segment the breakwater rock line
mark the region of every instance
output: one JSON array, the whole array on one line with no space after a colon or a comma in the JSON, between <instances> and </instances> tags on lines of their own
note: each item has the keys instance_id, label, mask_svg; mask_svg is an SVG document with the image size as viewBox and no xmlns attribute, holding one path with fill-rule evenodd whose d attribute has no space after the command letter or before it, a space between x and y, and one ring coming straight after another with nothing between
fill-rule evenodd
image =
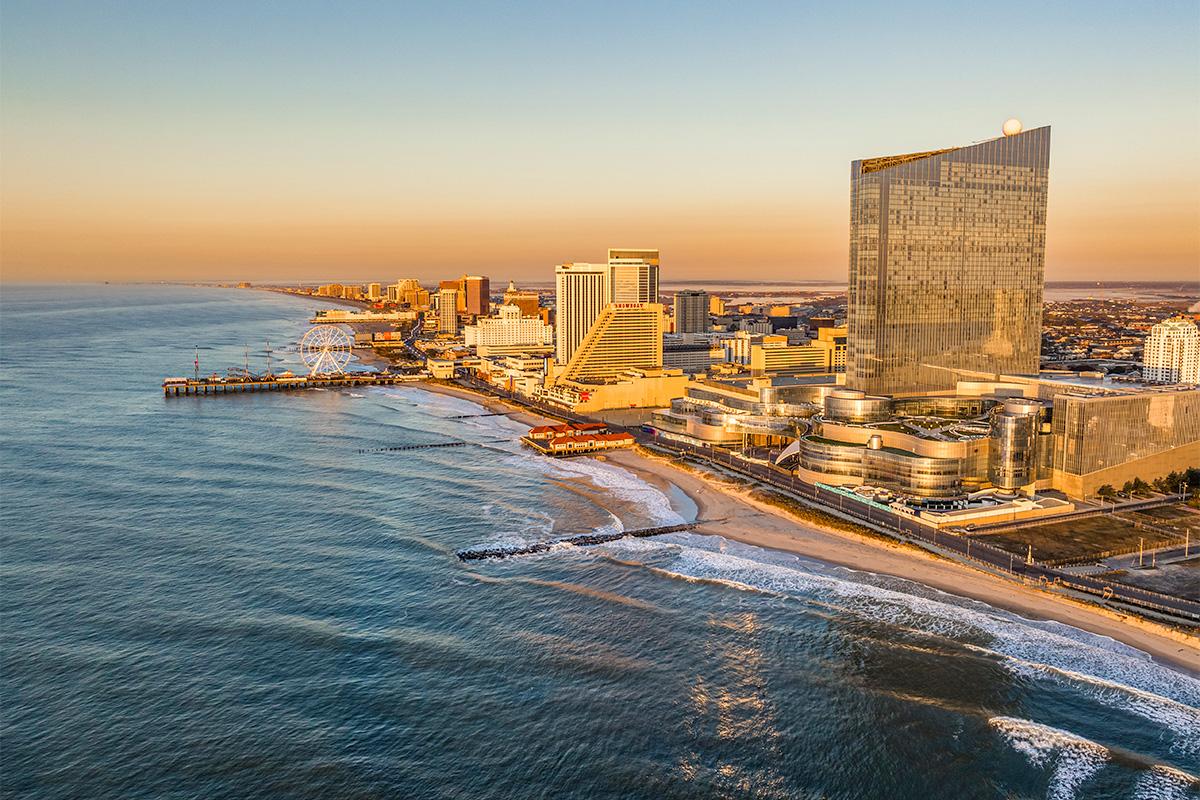
<instances>
[{"instance_id":1,"label":"breakwater rock line","mask_svg":"<svg viewBox=\"0 0 1200 800\"><path fill-rule=\"evenodd\" d=\"M545 552L564 546L585 546L601 544L626 538L643 538L694 529L705 521L698 521L690 523L610 533L591 533L517 546L490 548L475 548L459 551L455 554L460 561L499 559Z\"/></svg>"}]
</instances>

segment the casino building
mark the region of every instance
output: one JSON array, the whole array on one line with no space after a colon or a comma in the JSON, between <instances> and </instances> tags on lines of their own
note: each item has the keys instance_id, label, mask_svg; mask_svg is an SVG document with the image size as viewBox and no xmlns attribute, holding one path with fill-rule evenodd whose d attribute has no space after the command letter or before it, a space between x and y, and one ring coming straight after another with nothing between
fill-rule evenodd
<instances>
[{"instance_id":1,"label":"casino building","mask_svg":"<svg viewBox=\"0 0 1200 800\"><path fill-rule=\"evenodd\" d=\"M1050 127L1043 127L970 146L853 161L851 167L851 213L849 238L847 386L874 395L922 394L955 390L953 370L1024 375L1038 374L1041 331Z\"/></svg>"}]
</instances>

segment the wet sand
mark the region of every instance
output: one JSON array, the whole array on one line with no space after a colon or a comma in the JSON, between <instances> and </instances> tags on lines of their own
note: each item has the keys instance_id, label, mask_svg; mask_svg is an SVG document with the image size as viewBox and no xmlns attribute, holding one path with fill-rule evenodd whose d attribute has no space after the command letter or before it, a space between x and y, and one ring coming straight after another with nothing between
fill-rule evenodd
<instances>
[{"instance_id":1,"label":"wet sand","mask_svg":"<svg viewBox=\"0 0 1200 800\"><path fill-rule=\"evenodd\" d=\"M645 456L629 449L603 454L606 461L622 466L670 496L670 484L676 486L697 505L697 519L706 520L695 532L714 535L765 548L780 550L861 571L909 579L955 595L975 599L1034 620L1053 620L1119 641L1147 653L1159 661L1200 677L1200 639L1138 617L1119 613L995 575L972 566L934 556L926 551L841 531L832 531L803 521L778 508L752 499L746 491L720 484L701 472L694 473L676 468L668 460ZM441 385L420 383L422 389L472 400L495 412L519 408L498 399ZM526 410L508 416L531 426L554 423Z\"/></svg>"}]
</instances>

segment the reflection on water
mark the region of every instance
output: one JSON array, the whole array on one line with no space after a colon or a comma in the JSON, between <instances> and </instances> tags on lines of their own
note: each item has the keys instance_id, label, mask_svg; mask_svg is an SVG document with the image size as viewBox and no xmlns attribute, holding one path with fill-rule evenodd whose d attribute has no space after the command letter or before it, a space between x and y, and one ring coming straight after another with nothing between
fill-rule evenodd
<instances>
[{"instance_id":1,"label":"reflection on water","mask_svg":"<svg viewBox=\"0 0 1200 800\"><path fill-rule=\"evenodd\" d=\"M1 635L0 698L5 710L4 792L22 797L873 797L1077 797L1186 796L1200 763L1200 684L1118 644L1052 623L1035 623L905 581L864 574L693 533L462 565L452 555L466 547L542 540L585 530L693 518L696 508L674 487L665 495L611 462L543 459L515 443L373 454L359 450L429 441L514 439L525 428L505 417L453 420L478 406L411 387L163 400L157 382L190 366L196 343L207 345L206 364L242 364L244 342L299 340L307 303L261 292L110 286L94 294L6 288L0 353L5 459L0 460ZM50 326L66 339L90 342L70 370L47 370L41 343Z\"/></svg>"}]
</instances>

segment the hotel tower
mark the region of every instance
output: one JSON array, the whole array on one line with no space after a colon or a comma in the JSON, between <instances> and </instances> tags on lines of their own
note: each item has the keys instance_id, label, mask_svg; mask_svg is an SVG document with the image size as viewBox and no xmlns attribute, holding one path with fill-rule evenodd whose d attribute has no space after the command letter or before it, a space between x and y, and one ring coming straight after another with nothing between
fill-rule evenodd
<instances>
[{"instance_id":1,"label":"hotel tower","mask_svg":"<svg viewBox=\"0 0 1200 800\"><path fill-rule=\"evenodd\" d=\"M579 346L604 307L611 301L610 270L608 264L569 263L556 266L556 360L561 364L566 364Z\"/></svg>"},{"instance_id":2,"label":"hotel tower","mask_svg":"<svg viewBox=\"0 0 1200 800\"><path fill-rule=\"evenodd\" d=\"M568 362L608 303L623 303L634 304L657 303L659 288L659 251L655 249L608 249L608 264L568 263L556 267L557 338L556 359L561 365Z\"/></svg>"},{"instance_id":3,"label":"hotel tower","mask_svg":"<svg viewBox=\"0 0 1200 800\"><path fill-rule=\"evenodd\" d=\"M1042 309L1050 128L1044 127L965 147L852 161L846 386L875 395L915 394L955 389L957 371L998 374L1036 375L1039 367Z\"/></svg>"},{"instance_id":4,"label":"hotel tower","mask_svg":"<svg viewBox=\"0 0 1200 800\"><path fill-rule=\"evenodd\" d=\"M655 249L608 249L608 262L610 269L611 302L622 303L657 303L659 290L659 251Z\"/></svg>"}]
</instances>

